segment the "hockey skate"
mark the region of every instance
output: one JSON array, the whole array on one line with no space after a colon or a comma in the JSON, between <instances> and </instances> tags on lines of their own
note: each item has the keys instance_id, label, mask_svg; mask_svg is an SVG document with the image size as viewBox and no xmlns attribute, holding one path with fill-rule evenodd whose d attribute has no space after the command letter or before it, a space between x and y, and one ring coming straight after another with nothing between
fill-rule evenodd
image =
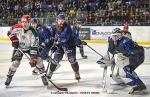
<instances>
[{"instance_id":1,"label":"hockey skate","mask_svg":"<svg viewBox=\"0 0 150 97\"><path fill-rule=\"evenodd\" d=\"M46 76L47 75L42 75L44 76L41 76L42 81L45 87L46 86L48 85L48 82Z\"/></svg>"},{"instance_id":2,"label":"hockey skate","mask_svg":"<svg viewBox=\"0 0 150 97\"><path fill-rule=\"evenodd\" d=\"M135 86L129 91L129 94L142 94L140 93L144 94L142 93L146 94L146 86L143 84Z\"/></svg>"},{"instance_id":3,"label":"hockey skate","mask_svg":"<svg viewBox=\"0 0 150 97\"><path fill-rule=\"evenodd\" d=\"M5 84L7 88L10 84L12 80L12 77L14 76L7 75L7 78Z\"/></svg>"},{"instance_id":4,"label":"hockey skate","mask_svg":"<svg viewBox=\"0 0 150 97\"><path fill-rule=\"evenodd\" d=\"M79 81L81 79L80 76L79 72L75 72L75 79Z\"/></svg>"}]
</instances>

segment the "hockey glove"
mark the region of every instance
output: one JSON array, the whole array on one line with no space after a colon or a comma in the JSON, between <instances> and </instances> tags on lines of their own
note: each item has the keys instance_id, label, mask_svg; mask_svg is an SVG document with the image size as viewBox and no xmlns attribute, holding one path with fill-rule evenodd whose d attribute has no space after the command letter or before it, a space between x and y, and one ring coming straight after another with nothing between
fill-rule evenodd
<instances>
[{"instance_id":1,"label":"hockey glove","mask_svg":"<svg viewBox=\"0 0 150 97\"><path fill-rule=\"evenodd\" d=\"M55 47L54 45L51 49L52 53L54 53L57 49L56 45Z\"/></svg>"},{"instance_id":2,"label":"hockey glove","mask_svg":"<svg viewBox=\"0 0 150 97\"><path fill-rule=\"evenodd\" d=\"M81 40L79 38L76 43L76 46L79 47L82 45Z\"/></svg>"},{"instance_id":3,"label":"hockey glove","mask_svg":"<svg viewBox=\"0 0 150 97\"><path fill-rule=\"evenodd\" d=\"M51 44L49 39L47 39L39 45L44 48L50 47Z\"/></svg>"},{"instance_id":4,"label":"hockey glove","mask_svg":"<svg viewBox=\"0 0 150 97\"><path fill-rule=\"evenodd\" d=\"M37 56L31 56L31 59L29 63L31 66L31 67L35 67L37 63Z\"/></svg>"},{"instance_id":5,"label":"hockey glove","mask_svg":"<svg viewBox=\"0 0 150 97\"><path fill-rule=\"evenodd\" d=\"M11 35L11 33L12 32L8 31L7 35L10 39L12 43L12 47L17 48L18 48L19 44L19 40L18 39L15 35Z\"/></svg>"},{"instance_id":6,"label":"hockey glove","mask_svg":"<svg viewBox=\"0 0 150 97\"><path fill-rule=\"evenodd\" d=\"M8 33L9 37L12 42L12 47L17 48L18 48L19 44L19 41L17 37L13 35L14 36L9 35L9 31Z\"/></svg>"},{"instance_id":7,"label":"hockey glove","mask_svg":"<svg viewBox=\"0 0 150 97\"><path fill-rule=\"evenodd\" d=\"M47 47L46 46L45 43L42 42L40 46L43 48Z\"/></svg>"},{"instance_id":8,"label":"hockey glove","mask_svg":"<svg viewBox=\"0 0 150 97\"><path fill-rule=\"evenodd\" d=\"M101 65L100 66L100 67L105 68L107 66L111 66L111 61L103 58L100 59L96 62Z\"/></svg>"},{"instance_id":9,"label":"hockey glove","mask_svg":"<svg viewBox=\"0 0 150 97\"><path fill-rule=\"evenodd\" d=\"M55 45L55 47L59 47L58 48L62 46L62 43L60 42L56 42Z\"/></svg>"},{"instance_id":10,"label":"hockey glove","mask_svg":"<svg viewBox=\"0 0 150 97\"><path fill-rule=\"evenodd\" d=\"M81 41L82 46L83 45L87 45L88 44L84 41Z\"/></svg>"}]
</instances>

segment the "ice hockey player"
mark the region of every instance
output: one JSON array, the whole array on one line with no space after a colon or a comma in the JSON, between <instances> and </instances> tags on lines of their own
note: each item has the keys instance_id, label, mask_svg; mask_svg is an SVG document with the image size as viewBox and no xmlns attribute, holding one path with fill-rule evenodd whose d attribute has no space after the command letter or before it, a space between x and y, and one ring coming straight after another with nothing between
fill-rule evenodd
<instances>
[{"instance_id":1,"label":"ice hockey player","mask_svg":"<svg viewBox=\"0 0 150 97\"><path fill-rule=\"evenodd\" d=\"M76 42L76 46L79 47L80 52L81 56L83 59L87 59L87 57L88 56L84 55L84 50L83 46L81 42L81 39L79 37L79 33L81 26L82 22L81 24L81 21L76 21L74 26L73 27L73 33L75 34L74 37Z\"/></svg>"},{"instance_id":2,"label":"ice hockey player","mask_svg":"<svg viewBox=\"0 0 150 97\"><path fill-rule=\"evenodd\" d=\"M124 61L125 59L127 63L129 59L121 54L117 53L119 54L112 55L115 57L113 57L113 61L114 61L112 66L111 67L112 73L111 75L112 79L117 83L115 84L122 85L126 85L124 83L124 79L123 81L122 77L126 77L126 75L124 75L119 74L122 72L122 74L123 74L123 71L122 66L117 66L119 65L115 64L115 60L116 61L120 58L118 57L124 58ZM126 22L124 26L122 31L120 32L122 32L122 36L125 37L130 38L128 39L132 39L131 33L128 31L129 26L128 28L128 23ZM114 45L113 46L113 42L111 38L108 39L109 41L108 40L109 44L109 49L112 49ZM111 55L110 52L109 54Z\"/></svg>"},{"instance_id":3,"label":"ice hockey player","mask_svg":"<svg viewBox=\"0 0 150 97\"><path fill-rule=\"evenodd\" d=\"M41 73L45 72L44 67L44 65L40 63L41 59L40 57L39 59L38 52L38 45L39 43L38 34L34 29L34 28L30 26L31 19L29 15L23 15L21 19L21 23L20 24L16 24L11 27L11 29L8 33L8 35L12 43L12 45L14 48L13 54L11 60L12 58L12 64L9 69L8 71L7 78L5 83L6 87L7 85L8 87L11 82L12 78L14 75L16 71L19 66L23 56L23 53L19 50L21 50L25 53L29 54L30 56L30 60L29 65L30 63L31 67L35 67L35 66L40 70L40 74ZM42 75L44 76L41 76L44 85L48 85L48 81L46 84L46 75Z\"/></svg>"},{"instance_id":4,"label":"ice hockey player","mask_svg":"<svg viewBox=\"0 0 150 97\"><path fill-rule=\"evenodd\" d=\"M50 27L50 31L53 33L55 33L55 44L57 48L57 50L55 52L54 56L54 60L58 63L62 60L64 53L66 54L73 70L75 74L75 79L78 80L80 79L79 68L79 66L75 56L76 51L76 47L72 30L70 25L66 22L66 18L64 14L59 14L56 19L56 23L54 24ZM47 75L49 79L51 78L53 73L55 70L57 66L56 64L52 62L52 64L50 66L50 70L48 75ZM84 44L86 43L84 42L83 42Z\"/></svg>"},{"instance_id":5,"label":"ice hockey player","mask_svg":"<svg viewBox=\"0 0 150 97\"><path fill-rule=\"evenodd\" d=\"M118 86L120 84L121 85L125 85L123 79L120 77L123 76L119 73L122 72L123 73L122 67L117 65L116 63L115 65L115 61L111 68L112 70L112 75L111 76L114 81L117 82ZM128 23L126 22L124 26L122 31L120 32L122 32L122 36L125 37L130 38L128 39L132 39L131 33L128 31L129 26L128 28ZM114 62L116 59L116 62L119 58L119 57L123 58L124 57L124 61L125 60L125 58L127 63L129 59L128 58L124 56L121 55L123 54L117 54L113 55L114 57ZM109 49L111 49L113 47L113 42L111 38L108 40L111 40L107 42L109 42ZM122 75L125 77L126 77L126 75ZM112 43L110 43L111 41Z\"/></svg>"},{"instance_id":6,"label":"ice hockey player","mask_svg":"<svg viewBox=\"0 0 150 97\"><path fill-rule=\"evenodd\" d=\"M139 92L143 90L146 90L146 86L145 85L138 76L135 72L135 69L143 63L145 58L144 54L144 50L142 46L140 46L132 40L126 37L123 37L122 34L121 29L117 28L115 28L112 32L111 37L109 41L112 41L113 45L114 45L113 48L108 48L108 51L113 54L117 54L118 56L117 55L117 60L115 62L117 65L123 67L123 69L125 72L128 78L130 78L132 81L125 84L132 86L133 86L129 93Z\"/></svg>"},{"instance_id":7,"label":"ice hockey player","mask_svg":"<svg viewBox=\"0 0 150 97\"><path fill-rule=\"evenodd\" d=\"M33 19L31 22L31 26L35 29L37 30L39 37L39 55L41 64L43 64L43 60L44 60L48 59L48 55L50 50L51 50L51 47L53 43L53 37L52 39L51 34L48 28L40 24L40 20L38 19ZM39 71L36 66L35 68L32 72L33 75L35 75L39 74ZM43 69L44 70L45 70L44 66Z\"/></svg>"},{"instance_id":8,"label":"ice hockey player","mask_svg":"<svg viewBox=\"0 0 150 97\"><path fill-rule=\"evenodd\" d=\"M129 37L127 38L132 39L132 35L131 34L128 30L129 29L127 21L124 26L122 31L122 35L125 37Z\"/></svg>"}]
</instances>

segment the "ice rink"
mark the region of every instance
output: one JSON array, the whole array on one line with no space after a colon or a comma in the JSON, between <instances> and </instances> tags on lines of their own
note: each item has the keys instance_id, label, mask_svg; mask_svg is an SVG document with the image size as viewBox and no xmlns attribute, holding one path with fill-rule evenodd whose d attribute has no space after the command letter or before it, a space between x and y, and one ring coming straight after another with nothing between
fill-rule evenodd
<instances>
[{"instance_id":1,"label":"ice rink","mask_svg":"<svg viewBox=\"0 0 150 97\"><path fill-rule=\"evenodd\" d=\"M101 67L96 63L97 60L101 58L101 57L94 52L89 48L85 45L85 53L88 57L88 59L82 59L79 53L79 49L77 47L77 53L78 51L77 58L80 67L80 71L81 79L79 83L74 79L74 73L69 63L65 57L65 55L63 61L60 62L61 66L54 74L52 78L52 81L57 85L61 87L65 87L68 88L68 92L58 92L58 90L51 84L50 83L48 87L44 87L40 78L36 78L38 77L32 75L32 70L33 70L28 63L28 60L24 57L19 68L18 68L16 73L10 85L10 88L5 88L4 83L6 79L6 75L9 67L11 64L11 58L12 50L11 43L9 42L2 42L1 40L0 45L0 97L150 97L150 94L142 95L132 95L128 94L128 90L129 91L131 87L125 87L117 85L114 85L114 83L109 76L107 80L111 83L106 86L114 90L113 94L101 93L100 91L102 83L103 68L99 68ZM145 84L146 84L148 93L150 93L150 49L145 49L145 55L146 57L144 63L136 69L137 74L138 74ZM88 44L96 50L101 54L103 55L105 54L107 49L107 45L105 44ZM110 68L108 68L108 76L110 72ZM45 62L45 66L47 66L47 62ZM126 78L125 81L127 81Z\"/></svg>"}]
</instances>

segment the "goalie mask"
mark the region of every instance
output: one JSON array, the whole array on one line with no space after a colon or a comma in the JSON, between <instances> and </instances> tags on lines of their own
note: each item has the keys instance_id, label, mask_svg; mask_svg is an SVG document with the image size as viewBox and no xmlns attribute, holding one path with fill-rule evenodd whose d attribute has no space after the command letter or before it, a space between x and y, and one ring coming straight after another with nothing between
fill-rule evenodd
<instances>
[{"instance_id":1,"label":"goalie mask","mask_svg":"<svg viewBox=\"0 0 150 97\"><path fill-rule=\"evenodd\" d=\"M111 38L114 40L112 41L117 41L118 40L122 37L122 33L120 28L117 28L113 29L113 30L111 34Z\"/></svg>"}]
</instances>

